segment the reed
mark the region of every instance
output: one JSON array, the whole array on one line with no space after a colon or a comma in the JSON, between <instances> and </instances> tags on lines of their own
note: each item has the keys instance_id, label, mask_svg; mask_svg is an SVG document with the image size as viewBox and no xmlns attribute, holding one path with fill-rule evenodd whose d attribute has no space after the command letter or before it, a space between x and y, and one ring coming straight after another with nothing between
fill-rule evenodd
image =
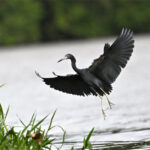
<instances>
[{"instance_id":1,"label":"reed","mask_svg":"<svg viewBox=\"0 0 150 150\"><path fill-rule=\"evenodd\" d=\"M47 119L49 118L49 115L45 116L44 118L39 121L37 121L37 118L35 114L33 114L28 124L25 124L20 118L19 120L21 124L21 127L19 127L19 131L18 132L17 127L7 125L6 120L9 113L9 106L6 111L5 113L1 104L0 105L0 150L46 150L55 150L53 149L59 150L63 149L63 147L65 144L66 132L61 126L57 125L54 126L53 123L56 112L56 111L53 113L49 120L50 120L47 129L43 129L42 127L42 123ZM83 141L83 147L80 149L84 150L87 149L92 150L92 145L89 140L93 133L94 129L94 127ZM53 133L51 132L53 128L57 128L61 129L62 133L62 136L60 144L55 144L58 142L56 142L58 137L51 134ZM72 146L71 150L74 150L74 146Z\"/></svg>"}]
</instances>

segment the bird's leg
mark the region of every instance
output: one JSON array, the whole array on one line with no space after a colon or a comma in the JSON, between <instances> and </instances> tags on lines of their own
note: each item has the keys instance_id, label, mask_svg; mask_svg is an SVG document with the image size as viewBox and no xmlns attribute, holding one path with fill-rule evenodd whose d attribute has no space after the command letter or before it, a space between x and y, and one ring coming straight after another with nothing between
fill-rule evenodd
<instances>
[{"instance_id":1,"label":"bird's leg","mask_svg":"<svg viewBox=\"0 0 150 150\"><path fill-rule=\"evenodd\" d=\"M111 109L113 108L111 107L115 104L111 102L108 97L106 93L103 94L105 95L110 108Z\"/></svg>"},{"instance_id":2,"label":"bird's leg","mask_svg":"<svg viewBox=\"0 0 150 150\"><path fill-rule=\"evenodd\" d=\"M102 113L105 121L106 115L105 110L103 106L103 100L102 96L97 93L97 94L100 98L101 102Z\"/></svg>"},{"instance_id":3,"label":"bird's leg","mask_svg":"<svg viewBox=\"0 0 150 150\"><path fill-rule=\"evenodd\" d=\"M100 88L106 97L107 101L109 105L110 109L112 109L112 106L115 104L113 103L109 100L109 99L107 95L107 93L105 93L105 91L101 88Z\"/></svg>"}]
</instances>

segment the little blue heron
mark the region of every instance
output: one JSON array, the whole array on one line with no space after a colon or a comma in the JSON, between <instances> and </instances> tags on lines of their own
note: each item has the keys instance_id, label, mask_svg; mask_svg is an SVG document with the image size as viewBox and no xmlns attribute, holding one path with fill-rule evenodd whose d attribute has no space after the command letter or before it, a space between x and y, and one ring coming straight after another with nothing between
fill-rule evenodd
<instances>
[{"instance_id":1,"label":"little blue heron","mask_svg":"<svg viewBox=\"0 0 150 150\"><path fill-rule=\"evenodd\" d=\"M36 72L36 75L41 78L42 78L44 82L52 88L56 89L57 90L71 94L78 95L82 96L89 95L99 96L101 99L102 112L105 118L105 113L102 102L102 96L106 96L108 103L111 109L113 103L110 102L107 96L111 92L112 88L111 84L116 80L121 71L121 69L125 67L133 51L134 46L133 33L131 30L123 28L120 35L116 39L111 46L107 43L105 45L103 54L98 58L94 60L91 66L85 69L78 69L76 66L76 61L75 57L71 54L67 54L64 58L59 60L58 62L62 62L61 61L66 59L70 59L72 67L76 73L72 75L60 76L53 73L56 77L52 78L45 78L41 77L39 73Z\"/></svg>"}]
</instances>

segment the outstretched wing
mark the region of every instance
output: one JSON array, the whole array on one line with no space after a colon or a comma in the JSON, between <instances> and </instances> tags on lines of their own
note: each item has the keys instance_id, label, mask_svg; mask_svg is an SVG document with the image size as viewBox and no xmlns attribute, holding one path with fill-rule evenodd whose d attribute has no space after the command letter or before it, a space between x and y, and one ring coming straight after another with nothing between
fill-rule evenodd
<instances>
[{"instance_id":1,"label":"outstretched wing","mask_svg":"<svg viewBox=\"0 0 150 150\"><path fill-rule=\"evenodd\" d=\"M75 74L76 75L59 76L52 78L44 78L39 75L39 73L35 72L38 77L42 78L45 83L46 84L50 86L50 87L63 92L71 94L83 96L92 94L94 95L96 94L92 92L89 87L82 79L79 75Z\"/></svg>"},{"instance_id":2,"label":"outstretched wing","mask_svg":"<svg viewBox=\"0 0 150 150\"><path fill-rule=\"evenodd\" d=\"M94 75L110 84L114 82L120 73L121 72L121 68L124 68L126 65L133 51L134 43L133 36L133 32L127 29L122 29L122 31L120 35L114 42L111 46L107 43L104 47L104 52L97 60L96 58L90 67L89 66L89 71L93 73Z\"/></svg>"}]
</instances>

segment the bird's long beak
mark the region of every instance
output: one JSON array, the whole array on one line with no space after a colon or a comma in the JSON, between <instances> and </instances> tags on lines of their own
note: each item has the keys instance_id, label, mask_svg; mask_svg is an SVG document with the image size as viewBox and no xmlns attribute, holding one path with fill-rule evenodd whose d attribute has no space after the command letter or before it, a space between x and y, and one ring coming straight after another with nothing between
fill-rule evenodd
<instances>
[{"instance_id":1,"label":"bird's long beak","mask_svg":"<svg viewBox=\"0 0 150 150\"><path fill-rule=\"evenodd\" d=\"M57 64L58 63L62 61L67 59L66 55L65 57L59 60L58 60Z\"/></svg>"}]
</instances>

